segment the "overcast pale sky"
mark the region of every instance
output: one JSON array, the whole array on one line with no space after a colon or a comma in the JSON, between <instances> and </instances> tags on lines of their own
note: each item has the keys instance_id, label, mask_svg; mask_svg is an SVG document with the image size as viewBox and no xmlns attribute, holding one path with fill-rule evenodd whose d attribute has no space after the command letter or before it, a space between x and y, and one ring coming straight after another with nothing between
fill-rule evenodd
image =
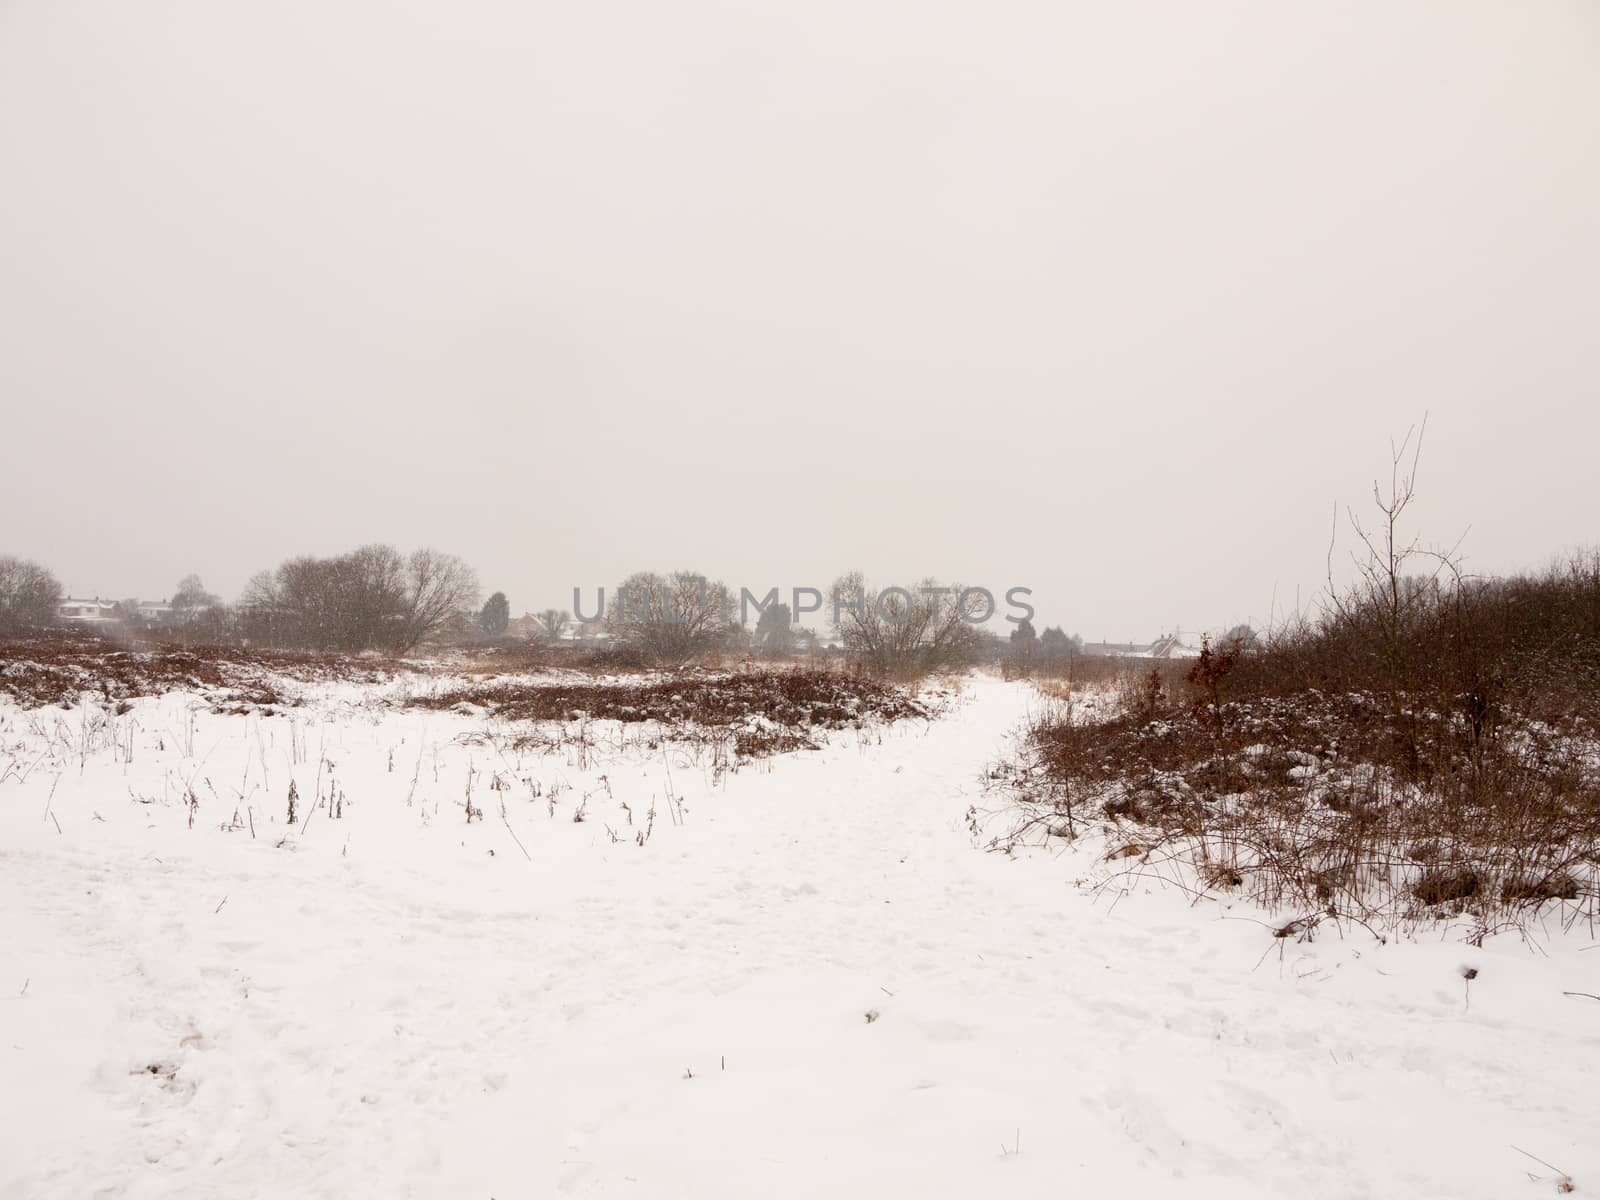
<instances>
[{"instance_id":1,"label":"overcast pale sky","mask_svg":"<svg viewBox=\"0 0 1600 1200\"><path fill-rule=\"evenodd\" d=\"M1600 505L1600 3L1488 0L995 2L532 2L0 0L0 550L41 559L76 593L163 596L190 570L227 596L286 556L381 540L458 552L521 613L641 568L693 567L755 589L825 584L844 569L1033 587L1041 618L1094 639L1265 618L1321 584L1333 502L1362 502L1395 434L1431 413L1416 512L1422 533L1463 546L1477 570L1525 568L1594 538Z\"/></svg>"}]
</instances>

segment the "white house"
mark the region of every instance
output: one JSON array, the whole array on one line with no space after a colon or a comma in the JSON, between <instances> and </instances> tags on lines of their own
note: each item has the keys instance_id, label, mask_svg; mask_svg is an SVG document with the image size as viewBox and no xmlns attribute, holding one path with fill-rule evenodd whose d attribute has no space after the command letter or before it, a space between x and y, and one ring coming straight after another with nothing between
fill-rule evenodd
<instances>
[{"instance_id":1,"label":"white house","mask_svg":"<svg viewBox=\"0 0 1600 1200\"><path fill-rule=\"evenodd\" d=\"M115 605L112 601L103 601L96 597L92 599L68 597L60 602L57 609L57 617L62 621L80 625L107 624L116 622Z\"/></svg>"},{"instance_id":2,"label":"white house","mask_svg":"<svg viewBox=\"0 0 1600 1200\"><path fill-rule=\"evenodd\" d=\"M1200 650L1188 641L1181 630L1177 634L1165 634L1151 643L1085 643L1081 651L1084 656L1155 659L1184 659L1198 657Z\"/></svg>"}]
</instances>

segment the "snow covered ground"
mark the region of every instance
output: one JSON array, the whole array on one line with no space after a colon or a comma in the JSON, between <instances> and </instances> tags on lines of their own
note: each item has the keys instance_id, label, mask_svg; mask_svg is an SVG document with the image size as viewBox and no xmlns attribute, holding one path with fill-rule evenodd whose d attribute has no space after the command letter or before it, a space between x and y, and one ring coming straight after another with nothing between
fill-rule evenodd
<instances>
[{"instance_id":1,"label":"snow covered ground","mask_svg":"<svg viewBox=\"0 0 1600 1200\"><path fill-rule=\"evenodd\" d=\"M604 732L595 750L519 751L479 716L391 709L357 686L308 687L309 705L288 715L212 715L183 693L137 702L129 712L0 709L0 1197L245 1197L842 1196L1531 1197L1557 1194L1560 1167L1580 1190L1600 1187L1600 999L1600 958L1585 934L1464 946L1453 936L1385 946L1362 934L1304 944L1270 938L1266 917L1157 891L1089 890L1094 848L1010 857L975 850L967 811L988 804L981 775L1032 702L1028 686L974 677L940 720L829 735L828 745L715 776L706 762ZM285 822L290 779L305 804L333 795L300 832ZM482 821L465 820L468 773Z\"/></svg>"}]
</instances>

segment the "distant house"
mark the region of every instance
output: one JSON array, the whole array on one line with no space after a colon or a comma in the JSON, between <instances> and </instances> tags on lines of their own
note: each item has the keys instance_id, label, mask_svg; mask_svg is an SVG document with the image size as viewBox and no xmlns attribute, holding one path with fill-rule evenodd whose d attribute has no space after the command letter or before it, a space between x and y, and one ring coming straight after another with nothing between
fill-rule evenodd
<instances>
[{"instance_id":1,"label":"distant house","mask_svg":"<svg viewBox=\"0 0 1600 1200\"><path fill-rule=\"evenodd\" d=\"M1150 643L1084 643L1080 654L1089 657L1119 657L1149 659L1177 659L1198 657L1199 649L1187 643L1180 634L1161 636Z\"/></svg>"},{"instance_id":2,"label":"distant house","mask_svg":"<svg viewBox=\"0 0 1600 1200\"><path fill-rule=\"evenodd\" d=\"M553 637L542 621L532 613L526 613L522 616L509 620L506 631L507 636L543 642L547 641L558 647L570 647L580 641L605 640L609 636L604 630L602 622L579 623L575 622L568 623L558 636Z\"/></svg>"},{"instance_id":3,"label":"distant house","mask_svg":"<svg viewBox=\"0 0 1600 1200\"><path fill-rule=\"evenodd\" d=\"M1165 635L1151 644L1145 657L1164 659L1199 657L1199 649L1186 643L1180 635Z\"/></svg>"},{"instance_id":4,"label":"distant house","mask_svg":"<svg viewBox=\"0 0 1600 1200\"><path fill-rule=\"evenodd\" d=\"M165 601L156 602L140 601L131 606L141 619L153 623L162 623L172 620L175 611L171 605Z\"/></svg>"},{"instance_id":5,"label":"distant house","mask_svg":"<svg viewBox=\"0 0 1600 1200\"><path fill-rule=\"evenodd\" d=\"M103 625L117 623L116 606L112 601L102 601L97 597L91 599L68 597L60 602L57 608L57 617L61 621L77 625Z\"/></svg>"},{"instance_id":6,"label":"distant house","mask_svg":"<svg viewBox=\"0 0 1600 1200\"><path fill-rule=\"evenodd\" d=\"M545 627L531 614L524 614L523 616L510 620L505 631L508 636L526 639L535 639L543 636Z\"/></svg>"}]
</instances>

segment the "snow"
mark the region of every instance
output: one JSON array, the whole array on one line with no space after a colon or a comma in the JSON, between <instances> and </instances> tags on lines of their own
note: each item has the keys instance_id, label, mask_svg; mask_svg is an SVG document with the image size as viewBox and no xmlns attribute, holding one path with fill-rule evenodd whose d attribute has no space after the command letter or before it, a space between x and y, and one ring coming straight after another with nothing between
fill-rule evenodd
<instances>
[{"instance_id":1,"label":"snow","mask_svg":"<svg viewBox=\"0 0 1600 1200\"><path fill-rule=\"evenodd\" d=\"M826 746L722 771L619 727L549 753L521 750L481 715L401 710L383 702L396 688L306 687L307 706L281 715L213 715L190 693L140 701L121 717L95 708L0 713L0 1197L785 1196L1551 1196L1564 1170L1580 1189L1599 1186L1600 1000L1600 960L1585 930L1464 945L1454 935L1385 945L1358 930L1308 943L1272 938L1268 913L1190 902L1153 882L1124 893L1089 886L1096 847L1008 856L975 849L968 811L994 805L981 777L1037 696L1026 685L972 677L941 719L828 735ZM303 798L344 794L343 818L318 808L301 833L285 827L289 778ZM465 823L468 772L484 820Z\"/></svg>"}]
</instances>

